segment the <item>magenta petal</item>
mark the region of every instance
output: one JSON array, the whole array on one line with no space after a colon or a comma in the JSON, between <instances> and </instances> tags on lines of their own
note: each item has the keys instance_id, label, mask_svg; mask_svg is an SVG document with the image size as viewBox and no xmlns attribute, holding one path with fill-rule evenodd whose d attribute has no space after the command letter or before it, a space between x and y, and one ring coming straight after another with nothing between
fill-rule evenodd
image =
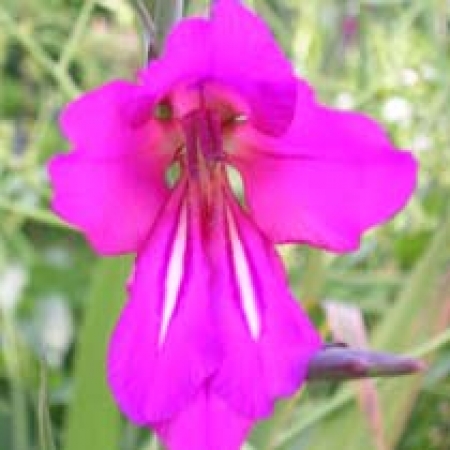
<instances>
[{"instance_id":1,"label":"magenta petal","mask_svg":"<svg viewBox=\"0 0 450 450\"><path fill-rule=\"evenodd\" d=\"M204 381L218 365L220 352L216 344L208 283L209 271L201 245L197 217L182 199L187 194L184 183L178 186L152 229L149 239L138 258L130 290L130 298L124 309L111 339L108 358L108 380L117 402L124 413L137 424L146 424L168 419L185 407L193 398Z\"/></svg>"},{"instance_id":2,"label":"magenta petal","mask_svg":"<svg viewBox=\"0 0 450 450\"><path fill-rule=\"evenodd\" d=\"M143 88L152 96L160 99L173 94L174 90L181 85L193 85L211 77L211 51L210 24L206 19L196 18L182 20L172 31L166 39L163 55L150 63L148 67L141 71L140 77L144 85Z\"/></svg>"},{"instance_id":3,"label":"magenta petal","mask_svg":"<svg viewBox=\"0 0 450 450\"><path fill-rule=\"evenodd\" d=\"M82 95L77 99L71 102L65 107L60 116L60 125L64 135L71 141L78 153L83 153L93 157L113 157L134 149L138 145L142 146L145 136L128 123L126 112L131 104L138 101L140 91L137 86L125 81L113 81Z\"/></svg>"},{"instance_id":4,"label":"magenta petal","mask_svg":"<svg viewBox=\"0 0 450 450\"><path fill-rule=\"evenodd\" d=\"M212 29L215 55L214 64L214 70L218 79L226 84L234 87L247 101L250 105L252 110L252 119L257 128L264 132L275 135L281 134L289 125L293 117L296 101L297 82L293 74L291 64L283 54L268 28L262 20L247 9L242 7L238 1L230 0L218 0L215 5L212 22Z\"/></svg>"},{"instance_id":5,"label":"magenta petal","mask_svg":"<svg viewBox=\"0 0 450 450\"><path fill-rule=\"evenodd\" d=\"M74 147L69 154L60 154L52 158L49 164L49 173L54 192L53 209L63 218L85 233L95 249L102 254L114 254L138 250L168 194L165 182L165 170L172 155L173 141L177 136L157 123L150 120L138 127L131 123L129 111L138 100L137 87L125 82L113 82L86 94L68 105L61 116L61 125L65 134L71 141Z\"/></svg>"},{"instance_id":6,"label":"magenta petal","mask_svg":"<svg viewBox=\"0 0 450 450\"><path fill-rule=\"evenodd\" d=\"M398 151L392 146L382 129L373 121L361 114L336 111L306 101L300 106L295 122L286 137L279 141L266 139L250 130L242 130L242 150L235 163L243 176L247 200L255 220L261 229L275 242L302 242L334 251L345 251L357 249L362 232L388 219L405 205L416 185L417 165L410 153Z\"/></svg>"},{"instance_id":7,"label":"magenta petal","mask_svg":"<svg viewBox=\"0 0 450 450\"><path fill-rule=\"evenodd\" d=\"M154 174L156 168L137 159L123 157L101 160L93 160L72 154L55 156L49 163L49 172L54 191L52 207L61 217L83 231L97 252L103 254L114 254L137 250L145 238L167 194L167 190L161 173Z\"/></svg>"},{"instance_id":8,"label":"magenta petal","mask_svg":"<svg viewBox=\"0 0 450 450\"><path fill-rule=\"evenodd\" d=\"M159 121L154 118L152 114L156 95L151 96L143 86L124 81L113 81L86 93L68 104L63 110L59 119L63 133L73 145L72 152L76 152L79 156L87 157L91 159L110 159L118 157L141 158L140 163L150 164L154 169L163 170L162 162L167 163L173 156L174 147L179 146L179 137L173 124Z\"/></svg>"},{"instance_id":9,"label":"magenta petal","mask_svg":"<svg viewBox=\"0 0 450 450\"><path fill-rule=\"evenodd\" d=\"M216 238L216 253L214 258L218 275L212 286L218 320L217 332L225 349L225 357L218 372L212 380L212 389L240 413L253 418L267 416L272 410L274 401L280 397L289 395L299 388L305 377L309 360L321 345L321 339L306 315L290 294L281 263L272 246L260 233L236 203L229 196L226 217L228 232L226 236Z\"/></svg>"},{"instance_id":10,"label":"magenta petal","mask_svg":"<svg viewBox=\"0 0 450 450\"><path fill-rule=\"evenodd\" d=\"M175 417L168 422L153 425L158 434L169 450L184 450L188 449L199 450L239 450L252 423L250 419L240 415L232 409L205 384L191 403Z\"/></svg>"},{"instance_id":11,"label":"magenta petal","mask_svg":"<svg viewBox=\"0 0 450 450\"><path fill-rule=\"evenodd\" d=\"M168 95L181 85L188 86L197 86L203 83L223 86L226 90L235 92L250 108L250 121L259 129L267 134L278 135L285 131L292 120L296 101L297 81L294 76L291 65L280 49L266 25L255 15L240 5L238 1L220 0L216 3L211 21L197 18L184 20L174 29L167 39L162 57L148 66L140 75L151 95Z\"/></svg>"}]
</instances>

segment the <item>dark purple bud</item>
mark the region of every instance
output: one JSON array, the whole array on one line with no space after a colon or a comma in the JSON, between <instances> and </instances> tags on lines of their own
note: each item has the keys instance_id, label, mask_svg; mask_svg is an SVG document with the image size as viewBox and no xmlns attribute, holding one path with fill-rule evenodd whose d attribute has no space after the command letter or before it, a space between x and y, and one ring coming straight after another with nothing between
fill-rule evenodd
<instances>
[{"instance_id":1,"label":"dark purple bud","mask_svg":"<svg viewBox=\"0 0 450 450\"><path fill-rule=\"evenodd\" d=\"M308 381L321 380L341 380L372 377L379 377L405 375L421 371L426 368L425 362L406 356L360 349L350 348L341 344L337 345L326 345L323 349L316 353L310 362L308 369Z\"/></svg>"}]
</instances>

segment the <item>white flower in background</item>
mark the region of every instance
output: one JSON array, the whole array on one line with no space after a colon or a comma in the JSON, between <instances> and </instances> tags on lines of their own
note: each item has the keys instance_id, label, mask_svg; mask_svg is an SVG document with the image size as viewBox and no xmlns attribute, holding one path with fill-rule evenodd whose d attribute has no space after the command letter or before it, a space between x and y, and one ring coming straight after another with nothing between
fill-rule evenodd
<instances>
[{"instance_id":1,"label":"white flower in background","mask_svg":"<svg viewBox=\"0 0 450 450\"><path fill-rule=\"evenodd\" d=\"M46 361L50 366L57 367L61 366L65 356L73 340L74 332L74 327L72 314L70 309L67 305L67 302L62 295L53 294L38 302L38 306L35 325L40 347L43 351Z\"/></svg>"},{"instance_id":2,"label":"white flower in background","mask_svg":"<svg viewBox=\"0 0 450 450\"><path fill-rule=\"evenodd\" d=\"M403 97L393 96L388 99L383 106L382 111L382 116L385 121L394 123L405 124L409 123L412 116L412 108L410 103Z\"/></svg>"},{"instance_id":3,"label":"white flower in background","mask_svg":"<svg viewBox=\"0 0 450 450\"><path fill-rule=\"evenodd\" d=\"M416 85L419 81L420 78L418 73L414 69L408 68L404 68L401 74L401 77L404 85L408 86L412 86Z\"/></svg>"},{"instance_id":4,"label":"white flower in background","mask_svg":"<svg viewBox=\"0 0 450 450\"><path fill-rule=\"evenodd\" d=\"M422 134L415 137L412 143L412 150L419 152L430 150L432 146L432 140L429 136Z\"/></svg>"},{"instance_id":5,"label":"white flower in background","mask_svg":"<svg viewBox=\"0 0 450 450\"><path fill-rule=\"evenodd\" d=\"M6 312L14 310L21 298L23 290L28 282L28 274L25 268L21 264L15 263L7 266L0 270L0 309Z\"/></svg>"},{"instance_id":6,"label":"white flower in background","mask_svg":"<svg viewBox=\"0 0 450 450\"><path fill-rule=\"evenodd\" d=\"M424 64L421 68L421 72L424 79L428 81L434 81L436 80L438 76L438 72L436 68L432 65L428 64Z\"/></svg>"},{"instance_id":7,"label":"white flower in background","mask_svg":"<svg viewBox=\"0 0 450 450\"><path fill-rule=\"evenodd\" d=\"M353 109L355 105L355 101L353 96L351 93L347 92L340 92L336 97L334 103L335 106L340 109L346 110Z\"/></svg>"}]
</instances>

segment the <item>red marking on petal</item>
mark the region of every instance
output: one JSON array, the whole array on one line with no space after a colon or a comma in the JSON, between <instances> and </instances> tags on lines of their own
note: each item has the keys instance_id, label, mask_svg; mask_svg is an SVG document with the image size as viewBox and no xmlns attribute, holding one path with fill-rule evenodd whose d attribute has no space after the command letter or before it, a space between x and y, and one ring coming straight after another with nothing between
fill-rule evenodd
<instances>
[{"instance_id":1,"label":"red marking on petal","mask_svg":"<svg viewBox=\"0 0 450 450\"><path fill-rule=\"evenodd\" d=\"M215 111L212 111L201 109L198 116L197 123L198 135L200 147L204 157L207 161L214 162L219 161L223 159L222 131L221 118Z\"/></svg>"}]
</instances>

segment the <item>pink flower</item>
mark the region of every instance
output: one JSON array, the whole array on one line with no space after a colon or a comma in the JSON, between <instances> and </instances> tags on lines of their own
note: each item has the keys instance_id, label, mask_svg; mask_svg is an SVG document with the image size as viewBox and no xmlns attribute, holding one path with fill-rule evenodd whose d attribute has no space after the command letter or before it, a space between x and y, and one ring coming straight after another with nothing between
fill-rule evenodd
<instances>
[{"instance_id":1,"label":"pink flower","mask_svg":"<svg viewBox=\"0 0 450 450\"><path fill-rule=\"evenodd\" d=\"M285 274L272 244L284 242L301 242L336 251L356 250L361 234L368 228L389 218L405 204L415 185L416 165L410 154L397 151L377 124L361 114L334 111L318 104L308 84L296 78L263 22L233 0L218 0L210 19L191 19L181 22L168 37L163 55L141 72L139 84L116 80L81 97L66 108L61 119L62 129L75 148L69 154L56 156L49 165L55 193L52 205L57 213L83 231L98 253L109 255L132 251L138 254L129 289L129 298L111 340L108 359L108 382L121 409L134 423L152 426L171 450L237 450L253 422L270 414L276 399L292 394L302 383L310 358L322 343L317 333L288 290ZM239 170L245 189L245 201L239 201L231 186L226 169L229 165ZM179 168L174 184L166 181L168 169Z\"/></svg>"}]
</instances>

